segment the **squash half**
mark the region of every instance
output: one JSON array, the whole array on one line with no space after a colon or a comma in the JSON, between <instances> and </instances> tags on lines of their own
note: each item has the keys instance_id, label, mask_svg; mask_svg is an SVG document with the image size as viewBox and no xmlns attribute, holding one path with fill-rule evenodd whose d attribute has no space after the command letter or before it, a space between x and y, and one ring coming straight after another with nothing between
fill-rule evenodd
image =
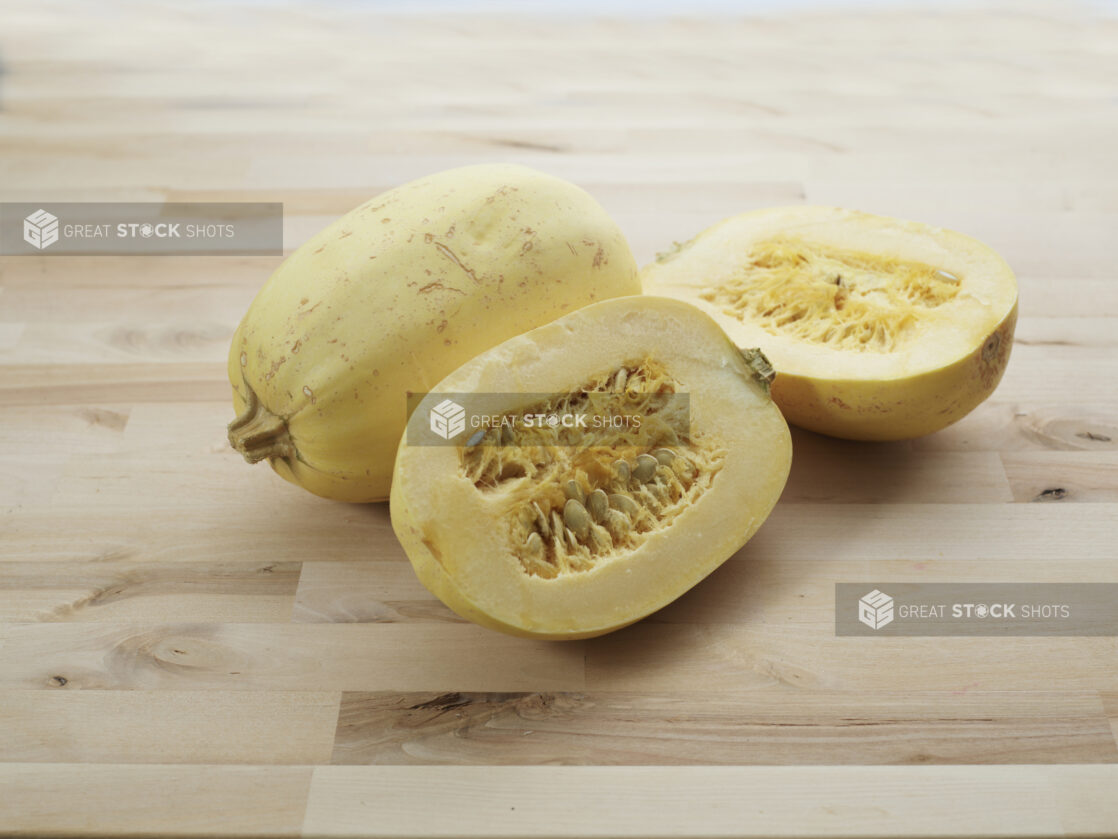
<instances>
[{"instance_id":1,"label":"squash half","mask_svg":"<svg viewBox=\"0 0 1118 839\"><path fill-rule=\"evenodd\" d=\"M739 346L760 346L779 373L771 393L790 423L836 437L865 440L897 440L932 433L962 418L993 393L1008 363L1017 314L1017 289L1014 274L1004 260L989 247L960 233L916 223L831 207L784 207L730 217L642 270L645 292L683 299L709 312Z\"/></svg>"},{"instance_id":2,"label":"squash half","mask_svg":"<svg viewBox=\"0 0 1118 839\"><path fill-rule=\"evenodd\" d=\"M599 302L507 341L479 355L442 380L413 412L395 462L390 507L393 528L423 584L459 615L486 626L516 635L550 639L586 638L624 627L660 608L690 589L746 543L772 510L785 484L792 458L788 427L769 396L764 357L740 353L710 317L688 304L664 298L637 296ZM449 395L463 403L484 395L489 414L511 419L513 426L476 430L468 423L458 445L419 445L433 414L443 410ZM527 429L524 418L583 412L644 417L636 427L565 431L543 424Z\"/></svg>"}]
</instances>

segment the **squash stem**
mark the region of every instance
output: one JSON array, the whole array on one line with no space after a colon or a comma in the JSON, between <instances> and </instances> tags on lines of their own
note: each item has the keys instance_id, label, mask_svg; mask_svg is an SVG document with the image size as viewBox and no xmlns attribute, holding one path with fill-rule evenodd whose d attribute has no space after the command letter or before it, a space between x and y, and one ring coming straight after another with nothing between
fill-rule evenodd
<instances>
[{"instance_id":1,"label":"squash stem","mask_svg":"<svg viewBox=\"0 0 1118 839\"><path fill-rule=\"evenodd\" d=\"M767 394L772 382L775 378L776 374L769 360L759 348L744 348L740 351L753 376L762 386Z\"/></svg>"},{"instance_id":2,"label":"squash stem","mask_svg":"<svg viewBox=\"0 0 1118 839\"><path fill-rule=\"evenodd\" d=\"M249 398L244 410L228 427L228 436L231 446L243 455L246 461L251 464L265 459L293 457L297 451L288 431L286 421L266 408L252 389L248 388Z\"/></svg>"}]
</instances>

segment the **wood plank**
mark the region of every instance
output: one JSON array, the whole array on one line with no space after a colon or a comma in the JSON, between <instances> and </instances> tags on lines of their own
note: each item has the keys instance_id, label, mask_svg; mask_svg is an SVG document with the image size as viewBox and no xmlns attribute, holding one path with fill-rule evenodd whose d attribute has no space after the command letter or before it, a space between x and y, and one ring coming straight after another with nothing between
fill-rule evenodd
<instances>
[{"instance_id":1,"label":"wood plank","mask_svg":"<svg viewBox=\"0 0 1118 839\"><path fill-rule=\"evenodd\" d=\"M1081 316L1073 317L1062 317L1046 312L1044 316L1034 317L1020 317L1015 331L1014 346L1051 347L1059 346L1114 347L1118 342L1118 338L1113 329L1113 315L1090 317Z\"/></svg>"},{"instance_id":2,"label":"wood plank","mask_svg":"<svg viewBox=\"0 0 1118 839\"><path fill-rule=\"evenodd\" d=\"M57 562L47 574L39 561L0 562L0 622L26 621L67 622L115 621L280 622L290 620L301 569L300 563L276 563L265 558L235 562L164 563L108 558L101 562Z\"/></svg>"},{"instance_id":3,"label":"wood plank","mask_svg":"<svg viewBox=\"0 0 1118 839\"><path fill-rule=\"evenodd\" d=\"M836 439L793 428L793 465L781 500L791 503L807 502L864 504L881 503L1003 503L1014 499L1000 457L992 452L915 451L907 441L895 443L869 443Z\"/></svg>"},{"instance_id":4,"label":"wood plank","mask_svg":"<svg viewBox=\"0 0 1118 839\"><path fill-rule=\"evenodd\" d=\"M1114 275L1093 279L1036 276L1018 274L1020 311L1034 317L1042 316L1063 318L1104 316L1112 318L1118 314L1118 283L1114 283Z\"/></svg>"},{"instance_id":5,"label":"wood plank","mask_svg":"<svg viewBox=\"0 0 1118 839\"><path fill-rule=\"evenodd\" d=\"M5 762L152 764L251 764L292 765L330 762L341 694L321 691L269 692L210 691L204 694L193 692L127 690L123 691L61 690L45 691L14 690L0 693L0 738L4 743Z\"/></svg>"},{"instance_id":6,"label":"wood plank","mask_svg":"<svg viewBox=\"0 0 1118 839\"><path fill-rule=\"evenodd\" d=\"M1110 722L1111 728L1116 741L1118 741L1118 692L1103 692L1100 695L1104 710Z\"/></svg>"},{"instance_id":7,"label":"wood plank","mask_svg":"<svg viewBox=\"0 0 1118 839\"><path fill-rule=\"evenodd\" d=\"M246 469L234 487L241 495L231 507L223 493L198 499L197 491L178 497L178 503L146 498L141 490L126 496L146 510L175 511L177 517L160 519L157 525L140 517L125 531L84 496L55 501L50 507L31 507L5 512L0 559L48 563L131 558L162 562L241 561L247 553L278 562L405 562L405 557L391 531L388 504L350 505L319 499L283 481L265 469ZM738 558L794 562L824 558L839 560L1016 560L1020 561L1113 560L1113 544L1118 541L1118 505L1106 504L934 505L779 504ZM197 529L199 515L204 515L207 528Z\"/></svg>"},{"instance_id":8,"label":"wood plank","mask_svg":"<svg viewBox=\"0 0 1118 839\"><path fill-rule=\"evenodd\" d=\"M360 690L443 690L452 687L471 690L581 690L584 685L583 642L560 644L515 638L475 626L443 625L180 623L0 623L0 690L93 690L292 691L310 688L319 691Z\"/></svg>"},{"instance_id":9,"label":"wood plank","mask_svg":"<svg viewBox=\"0 0 1118 839\"><path fill-rule=\"evenodd\" d=\"M792 562L745 548L688 593L646 618L646 622L680 624L810 624L828 631L832 626L836 582L950 582L954 583L1029 582L1118 582L1118 566L1110 559L1083 560L1069 557L1057 559L943 560L836 559L823 555ZM369 622L373 623L458 622L464 620L443 606L422 586L407 562L318 562L305 562L300 579L293 620L311 622Z\"/></svg>"},{"instance_id":10,"label":"wood plank","mask_svg":"<svg viewBox=\"0 0 1118 839\"><path fill-rule=\"evenodd\" d=\"M995 396L957 423L934 434L913 440L912 447L919 451L1073 451L1111 453L1118 450L1118 403L1101 398L1075 403L1006 402Z\"/></svg>"},{"instance_id":11,"label":"wood plank","mask_svg":"<svg viewBox=\"0 0 1118 839\"><path fill-rule=\"evenodd\" d=\"M1113 558L1112 546L1118 539L1118 507L1090 505L813 505L780 504L739 556L794 560L827 558L840 559L957 559L971 561L994 559L1045 560Z\"/></svg>"},{"instance_id":12,"label":"wood plank","mask_svg":"<svg viewBox=\"0 0 1118 839\"><path fill-rule=\"evenodd\" d=\"M321 561L304 564L294 606L293 621L301 622L347 623L466 622L462 618L444 606L419 581L409 562L341 562Z\"/></svg>"},{"instance_id":13,"label":"wood plank","mask_svg":"<svg viewBox=\"0 0 1118 839\"><path fill-rule=\"evenodd\" d=\"M1118 772L1114 766L1067 766L1050 769L1046 774L1057 802L1065 836L1104 836L1118 831L1118 795L1114 794L1118 786Z\"/></svg>"},{"instance_id":14,"label":"wood plank","mask_svg":"<svg viewBox=\"0 0 1118 839\"><path fill-rule=\"evenodd\" d=\"M87 257L44 254L0 257L0 285L5 303L0 322L40 319L70 320L86 309L93 319L105 319L107 315L121 314L110 305L121 300L114 292L128 291L131 299L142 312L150 299L179 292L186 299L202 301L210 294L214 317L229 312L229 303L252 300L243 296L247 289L255 291L283 260L276 256L176 256L130 255ZM228 200L257 200L253 193L240 191L238 199L227 195ZM229 296L238 290L235 301Z\"/></svg>"},{"instance_id":15,"label":"wood plank","mask_svg":"<svg viewBox=\"0 0 1118 839\"><path fill-rule=\"evenodd\" d=\"M756 553L746 548L713 572L704 582L649 617L647 622L704 626L723 624L743 626L810 626L833 637L836 583L1056 583L1065 582L1118 583L1118 563L1106 559L1084 560L1072 555L1029 560L1014 559L838 559L822 555L790 562L780 557Z\"/></svg>"},{"instance_id":16,"label":"wood plank","mask_svg":"<svg viewBox=\"0 0 1118 839\"><path fill-rule=\"evenodd\" d=\"M16 835L213 836L299 836L311 779L311 770L305 767L261 766L187 766L24 763L0 763L0 822L6 831Z\"/></svg>"},{"instance_id":17,"label":"wood plank","mask_svg":"<svg viewBox=\"0 0 1118 839\"><path fill-rule=\"evenodd\" d=\"M38 453L26 450L22 452L0 452L0 509L16 510L26 505L47 505L62 476L69 457L64 454Z\"/></svg>"},{"instance_id":18,"label":"wood plank","mask_svg":"<svg viewBox=\"0 0 1118 839\"><path fill-rule=\"evenodd\" d=\"M183 363L187 362L208 363L220 369L225 363L236 324L208 322L199 318L191 323L181 320L175 323L160 322L102 323L26 323L18 341L8 348L0 351L0 365L70 365L78 367L89 364Z\"/></svg>"},{"instance_id":19,"label":"wood plank","mask_svg":"<svg viewBox=\"0 0 1118 839\"><path fill-rule=\"evenodd\" d=\"M16 451L33 451L67 456L80 453L107 453L123 450L123 434L132 410L131 404L109 404L95 406L24 406L0 408L0 423L7 448ZM48 437L50 445L44 445L44 436Z\"/></svg>"},{"instance_id":20,"label":"wood plank","mask_svg":"<svg viewBox=\"0 0 1118 839\"><path fill-rule=\"evenodd\" d=\"M779 684L806 689L851 690L887 690L901 684L908 690L989 691L1039 691L1060 689L1112 691L1118 689L1118 638L1028 637L996 637L874 638L838 637L819 624L673 625L644 622L586 643L586 685L590 691L709 691L754 689Z\"/></svg>"},{"instance_id":21,"label":"wood plank","mask_svg":"<svg viewBox=\"0 0 1118 839\"><path fill-rule=\"evenodd\" d=\"M238 482L242 501L231 505L205 497L191 505L188 497L179 497L178 505L161 500L155 505L165 510L177 508L175 518L129 517L123 530L120 519L89 505L84 496L70 502L3 511L4 540L0 544L2 559L43 563L118 560L185 563L240 562L247 556L266 558L268 562L359 561L406 561L391 531L388 504L362 505L340 504L315 497L283 481L266 468L242 471L246 479ZM144 499L142 491L132 496L138 503Z\"/></svg>"},{"instance_id":22,"label":"wood plank","mask_svg":"<svg viewBox=\"0 0 1118 839\"><path fill-rule=\"evenodd\" d=\"M122 403L203 401L212 402L227 398L231 392L223 364L181 362L145 363L69 365L42 364L14 365L0 368L0 406L73 405L95 405L107 403Z\"/></svg>"},{"instance_id":23,"label":"wood plank","mask_svg":"<svg viewBox=\"0 0 1118 839\"><path fill-rule=\"evenodd\" d=\"M1074 452L1030 452L1003 452L1000 456L1005 468L1015 501L1043 501L1110 502L1118 500L1118 451Z\"/></svg>"},{"instance_id":24,"label":"wood plank","mask_svg":"<svg viewBox=\"0 0 1118 839\"><path fill-rule=\"evenodd\" d=\"M1082 763L1118 762L1118 749L1096 693L1006 692L801 691L779 686L751 691L705 693L701 698L675 692L509 693L346 693L342 699L333 764L557 765L697 765Z\"/></svg>"},{"instance_id":25,"label":"wood plank","mask_svg":"<svg viewBox=\"0 0 1118 839\"><path fill-rule=\"evenodd\" d=\"M375 826L380 834L395 836L464 837L508 837L540 834L576 836L665 837L944 836L1040 836L1061 834L1060 812L1071 792L1053 789L1053 782L1068 778L1055 767L918 766L809 767L489 767L483 774L470 767L376 767L316 766L303 829L310 835L351 836ZM1096 783L1110 778L1109 767L1087 767L1080 775L1093 784L1080 786L1088 813L1097 813L1108 790ZM439 807L429 806L431 789L438 789ZM1084 819L1095 826L1111 824L1106 818Z\"/></svg>"}]
</instances>

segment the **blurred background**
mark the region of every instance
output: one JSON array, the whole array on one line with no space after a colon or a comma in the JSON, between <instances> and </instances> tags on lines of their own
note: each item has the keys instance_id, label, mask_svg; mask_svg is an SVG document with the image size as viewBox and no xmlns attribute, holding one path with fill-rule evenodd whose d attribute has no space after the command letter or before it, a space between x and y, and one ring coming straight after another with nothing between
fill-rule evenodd
<instances>
[{"instance_id":1,"label":"blurred background","mask_svg":"<svg viewBox=\"0 0 1118 839\"><path fill-rule=\"evenodd\" d=\"M429 172L469 162L515 160L573 180L590 191L619 219L641 261L727 215L765 205L806 202L837 204L959 228L1001 249L1023 276L1098 277L1115 228L1114 156L1118 102L1118 25L1114 3L812 2L569 2L135 2L61 3L7 4L0 16L0 198L7 200L282 200L287 208L289 250L330 220L381 190Z\"/></svg>"}]
</instances>

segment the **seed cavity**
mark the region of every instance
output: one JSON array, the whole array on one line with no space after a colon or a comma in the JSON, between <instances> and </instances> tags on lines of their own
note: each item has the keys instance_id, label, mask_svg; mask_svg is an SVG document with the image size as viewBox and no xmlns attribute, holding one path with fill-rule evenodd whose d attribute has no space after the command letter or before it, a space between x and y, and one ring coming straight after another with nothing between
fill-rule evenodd
<instances>
[{"instance_id":1,"label":"seed cavity","mask_svg":"<svg viewBox=\"0 0 1118 839\"><path fill-rule=\"evenodd\" d=\"M700 295L703 299L721 306L726 315L756 324L774 336L783 334L836 349L885 353L901 348L914 337L920 320L927 312L951 301L962 289L961 277L929 264L807 243L788 235L752 243L739 273Z\"/></svg>"},{"instance_id":2,"label":"seed cavity","mask_svg":"<svg viewBox=\"0 0 1118 839\"><path fill-rule=\"evenodd\" d=\"M572 433L562 427L527 427L519 421L491 429L485 439L459 448L461 474L505 513L509 549L527 575L548 579L586 572L615 557L639 548L651 535L669 527L708 491L722 466L725 455L701 435L692 437L689 424L664 407L663 395L680 392L680 386L657 361L647 358L607 371L564 396L523 410L524 415L580 410L600 399L621 400L626 412L645 418L638 428L624 427Z\"/></svg>"}]
</instances>

